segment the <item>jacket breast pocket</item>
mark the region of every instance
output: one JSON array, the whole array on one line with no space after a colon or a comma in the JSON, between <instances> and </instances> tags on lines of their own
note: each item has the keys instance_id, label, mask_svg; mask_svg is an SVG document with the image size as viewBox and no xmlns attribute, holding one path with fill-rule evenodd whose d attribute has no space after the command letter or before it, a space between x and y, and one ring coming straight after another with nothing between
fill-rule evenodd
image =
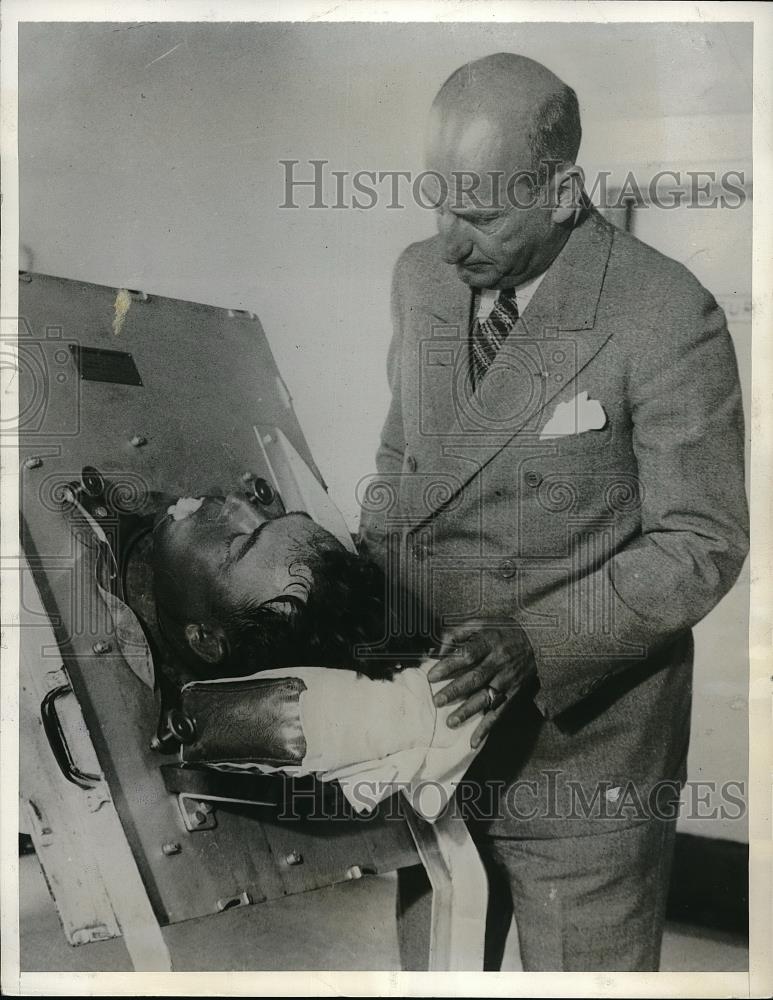
<instances>
[{"instance_id":1,"label":"jacket breast pocket","mask_svg":"<svg viewBox=\"0 0 773 1000\"><path fill-rule=\"evenodd\" d=\"M540 439L540 444L554 448L557 455L565 456L585 454L602 453L608 449L611 444L614 435L611 423L608 421L604 428L586 430L579 433L565 434Z\"/></svg>"}]
</instances>

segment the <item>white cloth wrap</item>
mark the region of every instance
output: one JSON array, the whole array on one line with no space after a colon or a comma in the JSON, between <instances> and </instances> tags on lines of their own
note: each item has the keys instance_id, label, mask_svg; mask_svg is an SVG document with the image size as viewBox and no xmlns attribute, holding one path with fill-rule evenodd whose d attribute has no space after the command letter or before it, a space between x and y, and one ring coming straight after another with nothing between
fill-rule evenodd
<instances>
[{"instance_id":1,"label":"white cloth wrap","mask_svg":"<svg viewBox=\"0 0 773 1000\"><path fill-rule=\"evenodd\" d=\"M258 677L299 677L307 687L300 695L300 716L307 747L301 766L278 768L260 765L239 766L269 772L280 770L290 774L315 773L322 781L337 780L355 811L365 812L401 788L417 812L431 822L439 817L477 752L470 747L470 737L482 718L478 713L454 730L445 724L459 702L435 709L432 695L447 683L430 684L426 676L436 661L427 659L417 668L405 668L388 681L369 679L352 671L308 667L262 671Z\"/></svg>"}]
</instances>

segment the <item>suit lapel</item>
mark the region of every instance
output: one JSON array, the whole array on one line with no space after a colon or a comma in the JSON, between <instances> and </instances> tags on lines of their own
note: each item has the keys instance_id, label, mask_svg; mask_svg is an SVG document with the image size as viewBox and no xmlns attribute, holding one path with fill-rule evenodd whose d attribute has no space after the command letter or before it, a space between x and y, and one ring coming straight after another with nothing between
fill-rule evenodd
<instances>
[{"instance_id":1,"label":"suit lapel","mask_svg":"<svg viewBox=\"0 0 773 1000\"><path fill-rule=\"evenodd\" d=\"M592 208L574 231L543 279L528 307L515 326L474 395L464 392L468 366L467 348L472 296L450 267L444 267L426 305L430 318L430 335L421 350L422 407L429 434L422 436L425 468L432 467L454 483L454 496L515 438L538 440L544 409L584 369L612 334L610 329L596 330L595 318L613 237L613 229ZM429 518L435 511L415 509L416 524ZM453 364L454 378L437 369Z\"/></svg>"},{"instance_id":2,"label":"suit lapel","mask_svg":"<svg viewBox=\"0 0 773 1000\"><path fill-rule=\"evenodd\" d=\"M520 432L534 430L533 424L556 395L574 380L605 343L611 331L598 332L594 328L596 312L612 240L612 229L593 211L574 231L541 283L527 309L514 328L479 387L473 404L492 426L499 425L509 438Z\"/></svg>"},{"instance_id":3,"label":"suit lapel","mask_svg":"<svg viewBox=\"0 0 773 1000\"><path fill-rule=\"evenodd\" d=\"M466 374L467 364L468 334L470 326L473 296L469 287L459 280L452 265L441 265L436 281L432 281L424 306L425 323L418 333L418 369L420 377L420 393L422 410L420 420L423 432L431 436L463 433L463 426L458 422L459 412L455 389L450 388L458 375Z\"/></svg>"}]
</instances>

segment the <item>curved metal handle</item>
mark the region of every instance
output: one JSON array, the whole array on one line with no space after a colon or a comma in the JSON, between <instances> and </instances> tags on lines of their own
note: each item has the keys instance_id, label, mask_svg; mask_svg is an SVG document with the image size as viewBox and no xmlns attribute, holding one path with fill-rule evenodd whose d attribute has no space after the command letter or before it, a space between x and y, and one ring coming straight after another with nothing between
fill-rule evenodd
<instances>
[{"instance_id":1,"label":"curved metal handle","mask_svg":"<svg viewBox=\"0 0 773 1000\"><path fill-rule=\"evenodd\" d=\"M76 765L66 739L56 708L56 701L61 697L72 692L71 684L67 683L53 689L46 694L41 704L40 710L43 727L53 754L60 769L65 779L83 789L93 789L102 779L101 775L90 774L79 769Z\"/></svg>"}]
</instances>

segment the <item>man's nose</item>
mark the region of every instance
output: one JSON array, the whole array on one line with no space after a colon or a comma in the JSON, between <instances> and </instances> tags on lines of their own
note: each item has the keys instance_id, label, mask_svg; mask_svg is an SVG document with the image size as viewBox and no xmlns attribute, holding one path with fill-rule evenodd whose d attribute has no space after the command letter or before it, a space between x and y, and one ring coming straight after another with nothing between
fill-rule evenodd
<instances>
[{"instance_id":1,"label":"man's nose","mask_svg":"<svg viewBox=\"0 0 773 1000\"><path fill-rule=\"evenodd\" d=\"M439 232L442 242L442 256L447 263L458 263L469 256L473 248L473 242L465 231L466 227L465 222L452 213L445 211L440 213L438 224Z\"/></svg>"},{"instance_id":2,"label":"man's nose","mask_svg":"<svg viewBox=\"0 0 773 1000\"><path fill-rule=\"evenodd\" d=\"M252 531L268 519L265 514L254 505L247 496L232 494L225 498L222 514L223 518L236 530Z\"/></svg>"}]
</instances>

